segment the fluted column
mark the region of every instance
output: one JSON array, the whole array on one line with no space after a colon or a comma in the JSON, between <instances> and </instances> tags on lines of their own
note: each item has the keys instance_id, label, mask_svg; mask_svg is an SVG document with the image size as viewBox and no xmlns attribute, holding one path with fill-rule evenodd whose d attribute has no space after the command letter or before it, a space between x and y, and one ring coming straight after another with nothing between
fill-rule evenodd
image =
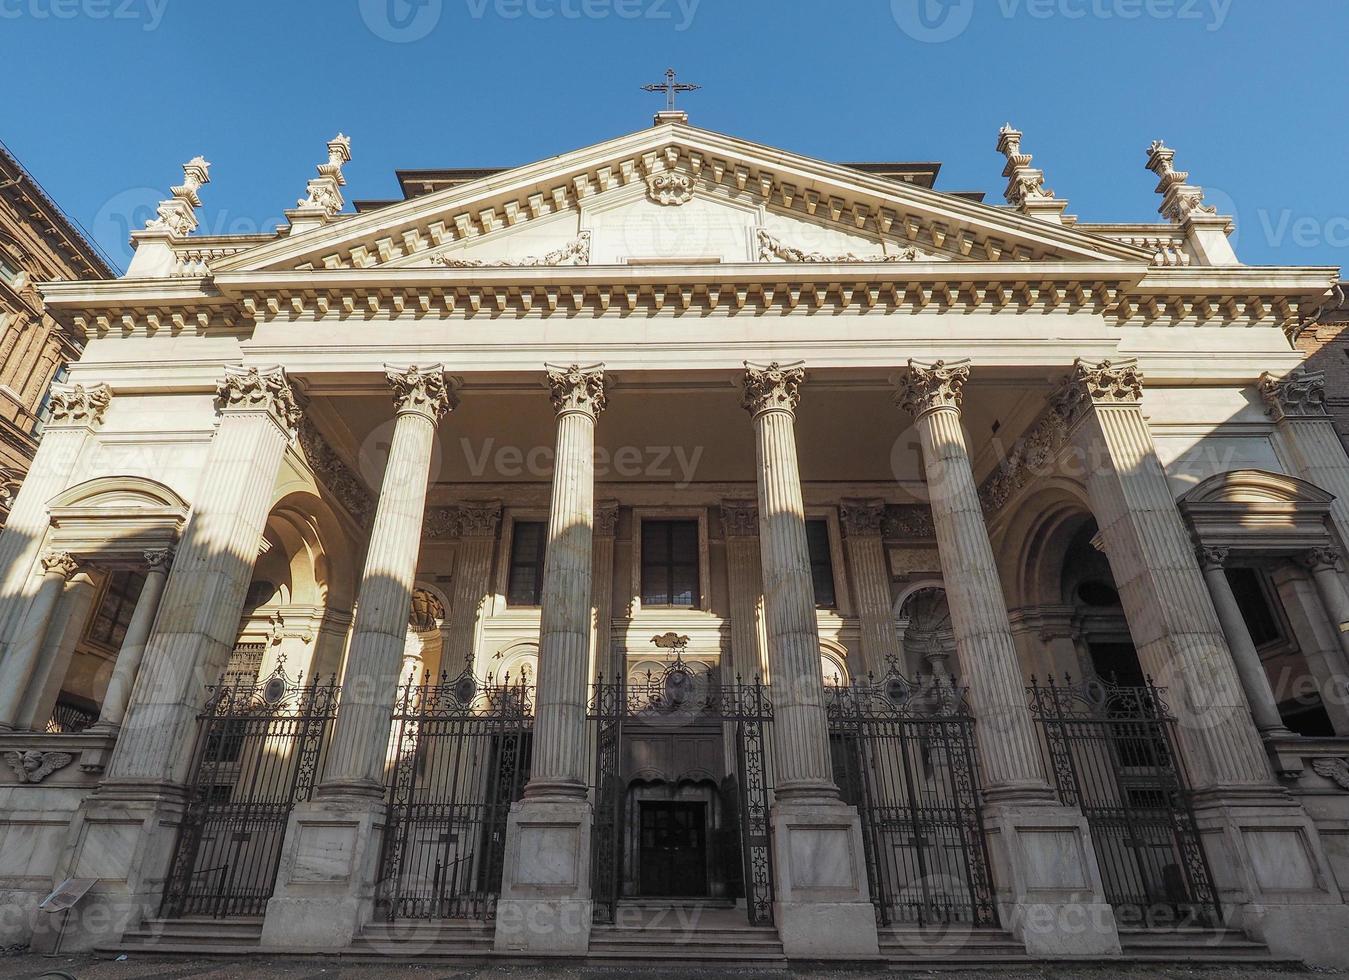
<instances>
[{"instance_id":1,"label":"fluted column","mask_svg":"<svg viewBox=\"0 0 1349 980\"><path fill-rule=\"evenodd\" d=\"M749 684L757 677L767 684L773 681L766 658L767 643L763 605L763 583L759 534L759 515L756 502L747 500L725 500L720 504L727 559L731 650L723 668L723 682L734 683L738 678Z\"/></svg>"},{"instance_id":2,"label":"fluted column","mask_svg":"<svg viewBox=\"0 0 1349 980\"><path fill-rule=\"evenodd\" d=\"M442 669L452 675L474 668L482 629L484 607L490 590L491 565L495 550L502 509L500 502L465 503L460 506L458 550L452 588L449 627L445 654L442 658Z\"/></svg>"},{"instance_id":3,"label":"fluted column","mask_svg":"<svg viewBox=\"0 0 1349 980\"><path fill-rule=\"evenodd\" d=\"M884 673L890 663L899 663L900 645L893 612L889 570L883 544L884 500L844 500L841 509L841 522L844 533L846 553L861 630L861 670L852 670L853 676Z\"/></svg>"},{"instance_id":4,"label":"fluted column","mask_svg":"<svg viewBox=\"0 0 1349 980\"><path fill-rule=\"evenodd\" d=\"M756 447L761 554L768 650L773 676L777 770L776 792L779 799L838 797L833 779L824 698L819 636L794 427L800 387L806 375L801 365L747 365L743 383L743 406L752 414Z\"/></svg>"},{"instance_id":5,"label":"fluted column","mask_svg":"<svg viewBox=\"0 0 1349 980\"><path fill-rule=\"evenodd\" d=\"M167 549L145 552L146 577L114 665L103 701L99 718L92 731L112 733L119 729L125 716L168 577L173 552Z\"/></svg>"},{"instance_id":6,"label":"fluted column","mask_svg":"<svg viewBox=\"0 0 1349 980\"><path fill-rule=\"evenodd\" d=\"M1349 456L1326 407L1326 376L1324 372L1310 372L1300 368L1281 378L1268 373L1261 377L1260 390L1268 414L1275 422L1279 440L1289 457L1288 461L1296 475L1334 495L1331 505L1331 518L1343 547L1349 547Z\"/></svg>"},{"instance_id":7,"label":"fluted column","mask_svg":"<svg viewBox=\"0 0 1349 980\"><path fill-rule=\"evenodd\" d=\"M1233 657L1234 663L1258 730L1265 736L1289 735L1281 718L1270 682L1224 568L1229 556L1227 548L1201 547L1196 553L1218 617Z\"/></svg>"},{"instance_id":8,"label":"fluted column","mask_svg":"<svg viewBox=\"0 0 1349 980\"><path fill-rule=\"evenodd\" d=\"M556 450L542 596L538 684L533 765L525 798L554 797L584 799L587 792L586 755L585 746L593 584L594 448L596 419L606 406L602 364L584 368L574 365L566 368L548 366L548 382L557 418Z\"/></svg>"},{"instance_id":9,"label":"fluted column","mask_svg":"<svg viewBox=\"0 0 1349 980\"><path fill-rule=\"evenodd\" d=\"M51 386L50 403L51 416L45 427L35 455L15 499L0 540L0 673L9 645L38 586L39 576L34 574L34 566L42 549L50 521L47 505L52 498L69 487L79 459L90 439L100 426L111 401L111 389L106 385L56 385Z\"/></svg>"},{"instance_id":10,"label":"fluted column","mask_svg":"<svg viewBox=\"0 0 1349 980\"><path fill-rule=\"evenodd\" d=\"M619 504L615 501L604 501L596 506L593 546L593 586L592 609L593 620L589 676L593 684L602 673L607 682L617 682L625 672L624 655L614 655L612 645L614 555L616 533L619 516Z\"/></svg>"},{"instance_id":11,"label":"fluted column","mask_svg":"<svg viewBox=\"0 0 1349 980\"><path fill-rule=\"evenodd\" d=\"M67 583L80 567L77 561L64 552L48 552L41 557L43 573L41 584L13 640L0 677L0 731L13 730L23 705L53 618Z\"/></svg>"},{"instance_id":12,"label":"fluted column","mask_svg":"<svg viewBox=\"0 0 1349 980\"><path fill-rule=\"evenodd\" d=\"M446 384L443 365L399 367L388 365L385 374L394 394L396 418L357 602L353 636L343 679L343 692L320 796L382 796L385 760L392 715L408 633L409 611L422 535L433 447L438 423L455 405L454 391Z\"/></svg>"},{"instance_id":13,"label":"fluted column","mask_svg":"<svg viewBox=\"0 0 1349 980\"><path fill-rule=\"evenodd\" d=\"M1308 552L1301 557L1301 563L1310 573L1332 629L1345 656L1344 666L1349 668L1349 593L1346 589L1343 577L1344 568L1342 555L1337 549L1325 548Z\"/></svg>"},{"instance_id":14,"label":"fluted column","mask_svg":"<svg viewBox=\"0 0 1349 980\"><path fill-rule=\"evenodd\" d=\"M199 713L207 685L215 682L234 648L243 605L270 509L281 461L302 413L283 369L229 367L218 389L219 428L212 440L190 520L175 558L108 773L108 781L125 785L181 785L187 778Z\"/></svg>"},{"instance_id":15,"label":"fluted column","mask_svg":"<svg viewBox=\"0 0 1349 980\"><path fill-rule=\"evenodd\" d=\"M897 405L914 417L921 444L942 570L958 651L980 728L979 744L988 797L998 799L1048 799L1051 794L1041 766L1038 740L1026 705L1025 684L961 424L962 392L971 372L968 362L925 365L910 361L910 371L899 380Z\"/></svg>"},{"instance_id":16,"label":"fluted column","mask_svg":"<svg viewBox=\"0 0 1349 980\"><path fill-rule=\"evenodd\" d=\"M1159 686L1170 690L1169 705L1182 718L1177 733L1196 788L1263 785L1272 777L1223 631L1141 409L1142 377L1135 362L1090 366L1080 361L1052 402L1075 446L1091 464L1085 468L1087 490L1142 665Z\"/></svg>"}]
</instances>

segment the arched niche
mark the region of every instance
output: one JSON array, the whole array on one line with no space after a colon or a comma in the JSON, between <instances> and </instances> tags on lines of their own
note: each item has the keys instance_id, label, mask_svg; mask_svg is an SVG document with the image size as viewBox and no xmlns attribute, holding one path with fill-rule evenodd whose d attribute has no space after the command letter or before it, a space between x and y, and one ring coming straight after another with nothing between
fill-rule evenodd
<instances>
[{"instance_id":1,"label":"arched niche","mask_svg":"<svg viewBox=\"0 0 1349 980\"><path fill-rule=\"evenodd\" d=\"M902 666L907 673L927 673L951 677L960 676L955 637L946 589L941 582L929 581L909 588L897 599L895 620L903 654Z\"/></svg>"},{"instance_id":2,"label":"arched niche","mask_svg":"<svg viewBox=\"0 0 1349 980\"><path fill-rule=\"evenodd\" d=\"M846 686L852 683L853 678L849 669L846 649L836 642L821 639L821 666L823 679L826 686Z\"/></svg>"}]
</instances>

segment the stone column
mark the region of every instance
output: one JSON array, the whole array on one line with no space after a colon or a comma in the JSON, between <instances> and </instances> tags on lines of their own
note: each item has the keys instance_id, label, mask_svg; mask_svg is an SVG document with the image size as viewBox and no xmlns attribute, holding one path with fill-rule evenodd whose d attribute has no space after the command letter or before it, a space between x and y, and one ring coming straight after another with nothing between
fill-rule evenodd
<instances>
[{"instance_id":1,"label":"stone column","mask_svg":"<svg viewBox=\"0 0 1349 980\"><path fill-rule=\"evenodd\" d=\"M928 366L910 362L910 371L900 379L896 401L901 409L913 416L921 444L946 593L961 663L981 732L979 741L985 791L989 800L1050 801L1053 795L1043 771L1038 741L1026 703L1026 682L1018 660L1007 610L973 474L961 422L962 392L971 372L968 362L948 365L940 361Z\"/></svg>"},{"instance_id":2,"label":"stone column","mask_svg":"<svg viewBox=\"0 0 1349 980\"><path fill-rule=\"evenodd\" d=\"M38 665L38 657L43 647L56 610L67 583L80 567L77 561L64 552L48 552L41 557L43 574L40 586L12 642L0 673L0 731L13 731L27 698L30 682Z\"/></svg>"},{"instance_id":3,"label":"stone column","mask_svg":"<svg viewBox=\"0 0 1349 980\"><path fill-rule=\"evenodd\" d=\"M1118 932L1104 892L1086 821L1078 811L1058 806L1042 769L1038 738L1027 706L1025 685L961 423L964 389L971 372L969 362L921 364L910 360L909 371L898 380L897 406L913 416L922 451L945 588L959 657L975 715L994 879L1004 923L1032 954L1042 956L1120 955Z\"/></svg>"},{"instance_id":4,"label":"stone column","mask_svg":"<svg viewBox=\"0 0 1349 980\"><path fill-rule=\"evenodd\" d=\"M1345 664L1349 664L1349 594L1346 590L1343 578L1343 558L1338 549L1325 548L1311 551L1301 557L1301 563L1310 573L1332 629L1346 658Z\"/></svg>"},{"instance_id":5,"label":"stone column","mask_svg":"<svg viewBox=\"0 0 1349 980\"><path fill-rule=\"evenodd\" d=\"M1282 721L1268 676L1251 636L1224 568L1229 556L1227 548L1201 547L1197 553L1207 586L1229 647L1257 728L1264 737L1290 735Z\"/></svg>"},{"instance_id":6,"label":"stone column","mask_svg":"<svg viewBox=\"0 0 1349 980\"><path fill-rule=\"evenodd\" d=\"M1260 390L1268 415L1274 420L1280 444L1284 447L1291 468L1297 476L1334 495L1331 507L1331 518L1342 547L1349 547L1349 457L1326 407L1326 377L1324 372L1311 372L1299 367L1282 378L1267 373L1261 377Z\"/></svg>"},{"instance_id":7,"label":"stone column","mask_svg":"<svg viewBox=\"0 0 1349 980\"><path fill-rule=\"evenodd\" d=\"M112 734L119 730L126 712L168 577L173 552L167 549L145 552L146 568L146 579L115 662L103 701L98 721L90 731Z\"/></svg>"},{"instance_id":8,"label":"stone column","mask_svg":"<svg viewBox=\"0 0 1349 980\"><path fill-rule=\"evenodd\" d=\"M595 426L606 404L603 365L559 367L549 366L547 378L557 419L557 439L543 588L532 774L523 801L513 807L509 818L503 886L498 908L495 944L498 951L581 955L588 949L592 910L590 872L591 804L587 798L588 680L592 625Z\"/></svg>"},{"instance_id":9,"label":"stone column","mask_svg":"<svg viewBox=\"0 0 1349 980\"><path fill-rule=\"evenodd\" d=\"M1167 704L1179 722L1175 727L1179 750L1195 788L1196 816L1229 925L1264 941L1276 955L1345 963L1343 944L1327 937L1349 934L1349 906L1345 906L1313 820L1276 784L1222 629L1142 411L1142 376L1135 362L1085 364L1079 361L1052 404L1076 450L1083 455L1088 493L1142 665L1166 692Z\"/></svg>"},{"instance_id":10,"label":"stone column","mask_svg":"<svg viewBox=\"0 0 1349 980\"><path fill-rule=\"evenodd\" d=\"M805 371L801 365L745 364L742 403L753 419L756 450L759 522L768 652L773 674L775 798L771 819L776 854L776 921L787 955L792 958L874 956L879 952L874 913L871 903L858 813L842 802L833 778L816 612L794 426Z\"/></svg>"},{"instance_id":11,"label":"stone column","mask_svg":"<svg viewBox=\"0 0 1349 980\"><path fill-rule=\"evenodd\" d=\"M111 400L111 389L106 385L56 385L51 386L50 403L51 417L45 427L35 455L13 504L0 541L0 663L38 587L40 577L34 574L34 566L43 547L50 521L47 505L52 498L69 487L78 462L93 434L100 426Z\"/></svg>"},{"instance_id":12,"label":"stone column","mask_svg":"<svg viewBox=\"0 0 1349 980\"><path fill-rule=\"evenodd\" d=\"M1238 674L1188 535L1141 410L1142 378L1135 362L1089 366L1081 361L1054 399L1054 406L1077 450L1084 454L1087 490L1143 668L1159 686L1170 690L1170 707L1181 715L1178 737L1197 790L1223 786L1271 787L1271 773Z\"/></svg>"},{"instance_id":13,"label":"stone column","mask_svg":"<svg viewBox=\"0 0 1349 980\"><path fill-rule=\"evenodd\" d=\"M766 657L767 641L762 601L763 593L758 507L753 500L723 500L721 504L722 525L726 544L730 614L730 655L723 667L723 683L735 683L737 678L749 685L757 676L766 684L771 683L771 671Z\"/></svg>"},{"instance_id":14,"label":"stone column","mask_svg":"<svg viewBox=\"0 0 1349 980\"><path fill-rule=\"evenodd\" d=\"M441 668L453 678L462 671L474 669L482 627L484 607L490 591L491 569L501 517L501 502L467 503L460 506L458 549L450 601L449 630Z\"/></svg>"},{"instance_id":15,"label":"stone column","mask_svg":"<svg viewBox=\"0 0 1349 980\"><path fill-rule=\"evenodd\" d=\"M343 676L342 693L323 779L314 802L298 806L291 814L275 893L269 903L263 929L263 945L308 950L344 948L372 916L380 839L383 827L385 775L393 712L408 642L411 600L421 543L433 447L439 422L457 403L455 392L445 379L443 365L386 366L386 378L393 391L396 419L360 584L351 644ZM332 877L335 864L349 869L339 880ZM332 882L332 887L316 891L315 881Z\"/></svg>"},{"instance_id":16,"label":"stone column","mask_svg":"<svg viewBox=\"0 0 1349 980\"><path fill-rule=\"evenodd\" d=\"M899 664L901 649L893 612L889 569L883 544L883 526L886 503L882 500L844 500L840 512L848 564L861 628L861 669L852 669L852 675L859 680L870 674L878 676L885 673L891 663Z\"/></svg>"},{"instance_id":17,"label":"stone column","mask_svg":"<svg viewBox=\"0 0 1349 980\"><path fill-rule=\"evenodd\" d=\"M614 653L612 637L615 540L619 515L618 501L604 501L596 506L593 546L593 625L589 676L593 685L602 673L607 684L619 681L626 670L626 655Z\"/></svg>"},{"instance_id":18,"label":"stone column","mask_svg":"<svg viewBox=\"0 0 1349 980\"><path fill-rule=\"evenodd\" d=\"M280 465L301 413L283 369L231 367L218 387L219 427L212 438L189 520L172 567L107 774L96 795L87 798L71 827L67 855L58 876L104 878L104 884L81 904L89 914L69 921L63 945L75 950L115 936L157 908L173 854L206 686L217 681L234 647L245 598L272 503Z\"/></svg>"}]
</instances>

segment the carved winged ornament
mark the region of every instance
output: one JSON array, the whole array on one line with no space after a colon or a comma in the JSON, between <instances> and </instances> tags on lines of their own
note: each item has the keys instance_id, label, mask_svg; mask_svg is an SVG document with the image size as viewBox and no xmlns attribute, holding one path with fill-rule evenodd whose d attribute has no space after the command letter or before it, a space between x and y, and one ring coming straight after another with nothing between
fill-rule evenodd
<instances>
[{"instance_id":1,"label":"carved winged ornament","mask_svg":"<svg viewBox=\"0 0 1349 980\"><path fill-rule=\"evenodd\" d=\"M20 783L37 784L43 782L50 775L70 765L74 758L72 754L63 752L43 752L35 750L23 751L5 751L4 756L6 762L17 777Z\"/></svg>"}]
</instances>

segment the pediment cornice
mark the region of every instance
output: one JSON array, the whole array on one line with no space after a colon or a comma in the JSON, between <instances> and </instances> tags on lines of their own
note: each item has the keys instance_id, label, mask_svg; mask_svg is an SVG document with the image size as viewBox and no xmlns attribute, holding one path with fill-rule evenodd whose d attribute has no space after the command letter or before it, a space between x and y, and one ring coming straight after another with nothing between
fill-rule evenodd
<instances>
[{"instance_id":1,"label":"pediment cornice","mask_svg":"<svg viewBox=\"0 0 1349 980\"><path fill-rule=\"evenodd\" d=\"M1138 246L1041 221L1002 209L680 124L666 124L533 164L509 170L215 259L215 272L373 268L500 232L548 216L579 209L598 196L674 172L690 179L693 193L715 194L820 221L917 248L940 252L971 261L1139 261L1149 254Z\"/></svg>"}]
</instances>

